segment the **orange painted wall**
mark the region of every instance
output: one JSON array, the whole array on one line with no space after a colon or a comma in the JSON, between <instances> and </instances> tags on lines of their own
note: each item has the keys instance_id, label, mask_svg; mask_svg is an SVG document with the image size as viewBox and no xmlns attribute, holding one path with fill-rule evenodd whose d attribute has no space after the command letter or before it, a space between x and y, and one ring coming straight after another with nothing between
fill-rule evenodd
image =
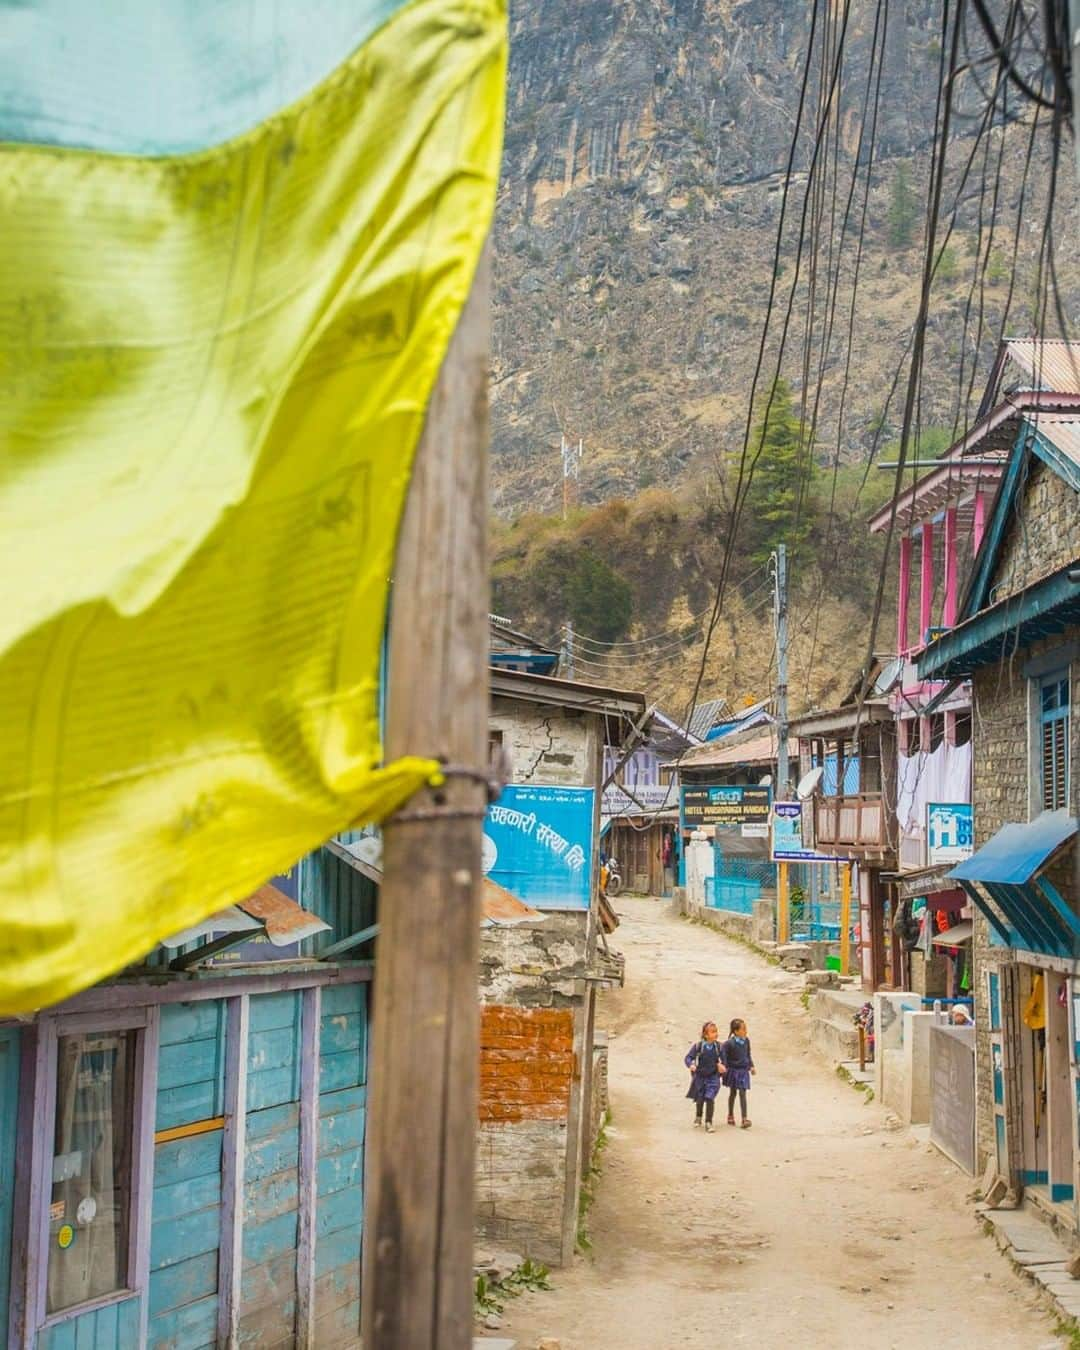
<instances>
[{"instance_id":1,"label":"orange painted wall","mask_svg":"<svg viewBox=\"0 0 1080 1350\"><path fill-rule=\"evenodd\" d=\"M573 1017L571 1009L529 1009L500 1005L481 1006L481 1039L479 1119L483 1122L513 1122L526 1120L567 1121L574 1068L573 1041Z\"/></svg>"}]
</instances>

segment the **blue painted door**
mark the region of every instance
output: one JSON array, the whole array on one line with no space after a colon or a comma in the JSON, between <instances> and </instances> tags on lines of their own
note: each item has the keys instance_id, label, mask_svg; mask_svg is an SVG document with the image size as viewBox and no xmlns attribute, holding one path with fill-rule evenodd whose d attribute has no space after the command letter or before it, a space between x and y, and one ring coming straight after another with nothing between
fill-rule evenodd
<instances>
[{"instance_id":1,"label":"blue painted door","mask_svg":"<svg viewBox=\"0 0 1080 1350\"><path fill-rule=\"evenodd\" d=\"M0 1030L0 1350L5 1350L8 1342L7 1312L9 1304L9 1293L16 1131L18 1096L19 1052L19 1032L15 1030Z\"/></svg>"}]
</instances>

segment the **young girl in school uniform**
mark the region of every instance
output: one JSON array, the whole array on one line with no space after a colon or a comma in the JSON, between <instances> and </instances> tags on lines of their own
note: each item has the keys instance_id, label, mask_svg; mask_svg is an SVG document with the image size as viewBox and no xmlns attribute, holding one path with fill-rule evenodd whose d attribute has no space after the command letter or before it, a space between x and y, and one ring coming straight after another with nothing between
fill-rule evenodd
<instances>
[{"instance_id":1,"label":"young girl in school uniform","mask_svg":"<svg viewBox=\"0 0 1080 1350\"><path fill-rule=\"evenodd\" d=\"M739 1099L742 1129L752 1126L747 1114L747 1093L751 1086L751 1078L756 1072L745 1021L737 1018L731 1021L729 1037L720 1048L728 1092L728 1108L727 1123L733 1127L736 1123L734 1113L736 1095Z\"/></svg>"},{"instance_id":2,"label":"young girl in school uniform","mask_svg":"<svg viewBox=\"0 0 1080 1350\"><path fill-rule=\"evenodd\" d=\"M713 1132L713 1121L716 1098L720 1090L723 1070L717 1025L713 1022L707 1022L702 1027L701 1040L691 1047L684 1060L692 1075L687 1097L695 1102L695 1112L694 1127L701 1127L704 1110L706 1132Z\"/></svg>"}]
</instances>

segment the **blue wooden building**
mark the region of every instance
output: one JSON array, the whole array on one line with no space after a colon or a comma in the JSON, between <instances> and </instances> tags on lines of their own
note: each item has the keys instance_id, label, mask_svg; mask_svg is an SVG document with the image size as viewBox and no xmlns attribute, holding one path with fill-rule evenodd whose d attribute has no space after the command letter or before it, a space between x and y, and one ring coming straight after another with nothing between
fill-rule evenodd
<instances>
[{"instance_id":1,"label":"blue wooden building","mask_svg":"<svg viewBox=\"0 0 1080 1350\"><path fill-rule=\"evenodd\" d=\"M375 888L361 868L323 848L243 905L149 953L144 964L26 1020L0 1022L0 1305L10 1312L0 1323L0 1350L82 1350L86 1347L343 1346L359 1344L359 1293L369 1000Z\"/></svg>"}]
</instances>

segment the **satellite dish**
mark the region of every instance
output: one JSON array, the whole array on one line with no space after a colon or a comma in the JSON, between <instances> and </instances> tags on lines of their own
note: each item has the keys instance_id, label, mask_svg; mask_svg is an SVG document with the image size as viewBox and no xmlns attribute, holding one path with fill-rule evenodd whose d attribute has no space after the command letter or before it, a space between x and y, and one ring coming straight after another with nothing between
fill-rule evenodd
<instances>
[{"instance_id":1,"label":"satellite dish","mask_svg":"<svg viewBox=\"0 0 1080 1350\"><path fill-rule=\"evenodd\" d=\"M773 781L771 774L765 774L759 781L759 786L771 786Z\"/></svg>"},{"instance_id":2,"label":"satellite dish","mask_svg":"<svg viewBox=\"0 0 1080 1350\"><path fill-rule=\"evenodd\" d=\"M896 684L900 677L903 669L903 661L899 658L895 658L885 664L873 686L873 694L882 695L889 693Z\"/></svg>"},{"instance_id":3,"label":"satellite dish","mask_svg":"<svg viewBox=\"0 0 1080 1350\"><path fill-rule=\"evenodd\" d=\"M797 786L796 793L798 800L803 801L810 799L820 785L824 772L823 767L819 766L812 769L802 777Z\"/></svg>"}]
</instances>

